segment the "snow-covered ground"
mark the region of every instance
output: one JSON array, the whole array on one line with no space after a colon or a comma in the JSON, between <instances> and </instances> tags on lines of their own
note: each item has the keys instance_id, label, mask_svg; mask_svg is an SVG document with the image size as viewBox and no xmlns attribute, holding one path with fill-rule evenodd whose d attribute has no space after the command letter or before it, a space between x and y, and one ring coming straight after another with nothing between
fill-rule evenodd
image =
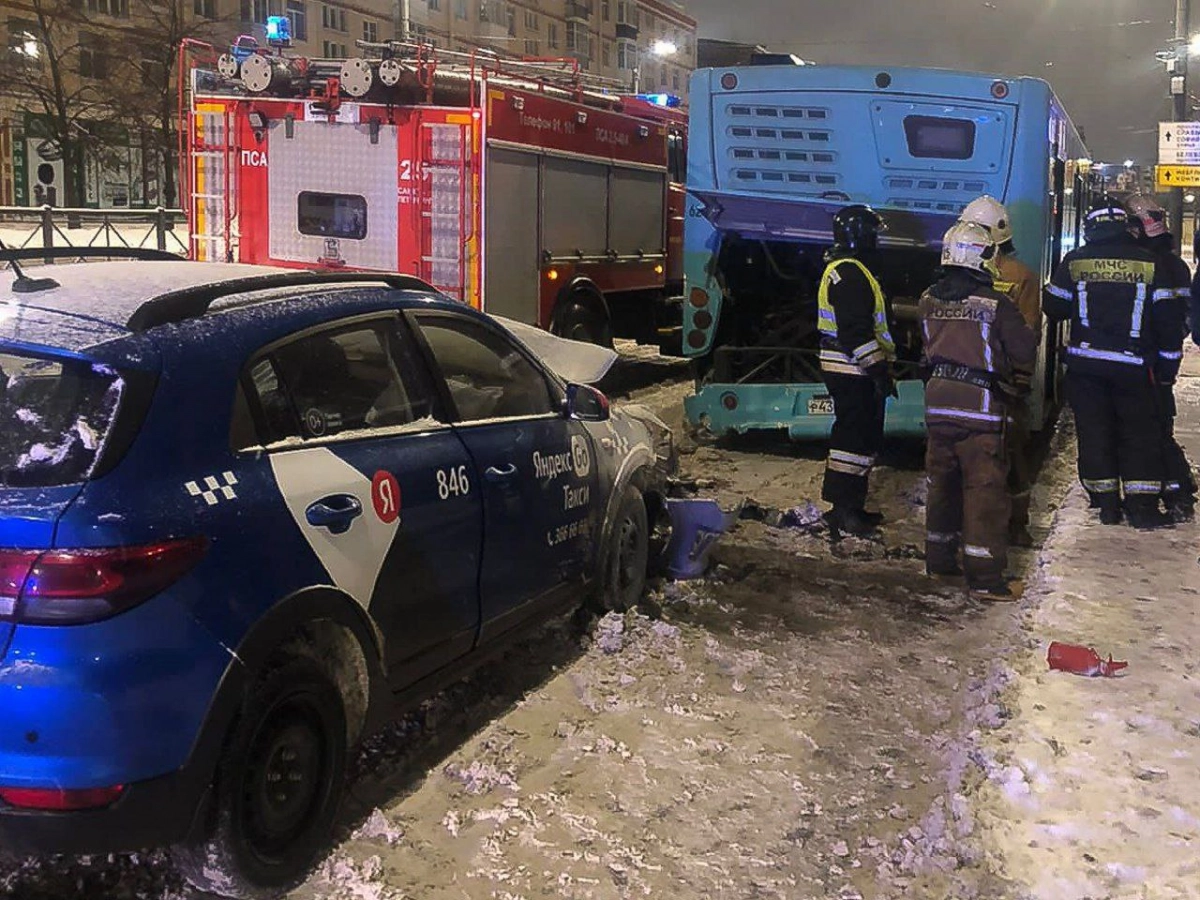
<instances>
[{"instance_id":1,"label":"snow-covered ground","mask_svg":"<svg viewBox=\"0 0 1200 900\"><path fill-rule=\"evenodd\" d=\"M1013 715L1005 728L976 734L972 753L987 775L987 782L972 799L977 826L974 842L990 867L1010 883L1009 897L1043 900L1081 900L1085 898L1200 898L1200 687L1196 652L1200 525L1190 524L1165 532L1144 533L1100 526L1077 485L1062 507L1022 607L1023 647L1009 658L1008 686L1000 696ZM1130 664L1119 678L1086 678L1048 671L1045 652L1052 639L1092 646ZM1200 377L1180 381L1178 432L1193 461L1200 455Z\"/></svg>"}]
</instances>

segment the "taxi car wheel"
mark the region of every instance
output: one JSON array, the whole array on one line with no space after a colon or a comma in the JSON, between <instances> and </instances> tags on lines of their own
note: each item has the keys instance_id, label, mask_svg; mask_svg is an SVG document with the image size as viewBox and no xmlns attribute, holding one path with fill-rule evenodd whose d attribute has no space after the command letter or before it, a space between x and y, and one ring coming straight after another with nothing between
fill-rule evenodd
<instances>
[{"instance_id":1,"label":"taxi car wheel","mask_svg":"<svg viewBox=\"0 0 1200 900\"><path fill-rule=\"evenodd\" d=\"M329 843L345 777L347 749L347 724L341 693L322 668L311 659L294 659L266 672L249 692L216 773L215 796L204 836L174 850L175 867L197 889L227 897L256 899L276 896L302 879Z\"/></svg>"},{"instance_id":2,"label":"taxi car wheel","mask_svg":"<svg viewBox=\"0 0 1200 900\"><path fill-rule=\"evenodd\" d=\"M600 596L601 607L606 610L623 611L637 604L645 590L649 552L649 528L647 511L642 494L636 487L629 485L624 490L610 534Z\"/></svg>"}]
</instances>

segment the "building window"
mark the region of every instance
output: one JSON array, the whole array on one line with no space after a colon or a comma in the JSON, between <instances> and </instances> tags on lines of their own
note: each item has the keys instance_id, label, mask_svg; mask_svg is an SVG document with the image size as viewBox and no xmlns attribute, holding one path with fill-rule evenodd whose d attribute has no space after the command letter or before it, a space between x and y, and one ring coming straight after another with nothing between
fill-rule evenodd
<instances>
[{"instance_id":1,"label":"building window","mask_svg":"<svg viewBox=\"0 0 1200 900\"><path fill-rule=\"evenodd\" d=\"M639 12L635 0L618 0L617 7L617 23L629 25L634 28L638 28L639 24Z\"/></svg>"},{"instance_id":2,"label":"building window","mask_svg":"<svg viewBox=\"0 0 1200 900\"><path fill-rule=\"evenodd\" d=\"M526 56L533 57L537 57L539 54L539 50L538 41L535 39L525 39L524 44L524 51Z\"/></svg>"},{"instance_id":3,"label":"building window","mask_svg":"<svg viewBox=\"0 0 1200 900\"><path fill-rule=\"evenodd\" d=\"M605 42L602 46L602 63L604 67L611 67L612 63L611 43Z\"/></svg>"},{"instance_id":4,"label":"building window","mask_svg":"<svg viewBox=\"0 0 1200 900\"><path fill-rule=\"evenodd\" d=\"M619 69L630 70L637 68L637 64L638 54L636 44L630 41L619 41L617 45L617 65Z\"/></svg>"},{"instance_id":5,"label":"building window","mask_svg":"<svg viewBox=\"0 0 1200 900\"><path fill-rule=\"evenodd\" d=\"M88 0L87 6L90 12L102 14L117 17L125 18L129 16L128 4L128 0ZM207 16L213 18L216 16Z\"/></svg>"},{"instance_id":6,"label":"building window","mask_svg":"<svg viewBox=\"0 0 1200 900\"><path fill-rule=\"evenodd\" d=\"M378 41L378 23L368 20L363 20L363 40L367 42L373 43Z\"/></svg>"},{"instance_id":7,"label":"building window","mask_svg":"<svg viewBox=\"0 0 1200 900\"><path fill-rule=\"evenodd\" d=\"M268 3L267 0L241 0L240 7L241 13L240 17L242 22L251 23L265 24L269 13Z\"/></svg>"},{"instance_id":8,"label":"building window","mask_svg":"<svg viewBox=\"0 0 1200 900\"><path fill-rule=\"evenodd\" d=\"M428 0L428 9L432 11L438 11L440 8L439 4L439 0Z\"/></svg>"},{"instance_id":9,"label":"building window","mask_svg":"<svg viewBox=\"0 0 1200 900\"><path fill-rule=\"evenodd\" d=\"M81 77L97 79L105 79L108 73L107 57L104 51L102 41L92 34L81 33L79 43L79 73Z\"/></svg>"},{"instance_id":10,"label":"building window","mask_svg":"<svg viewBox=\"0 0 1200 900\"><path fill-rule=\"evenodd\" d=\"M25 20L10 18L7 23L8 33L8 48L10 55L15 56L18 60L35 61L40 58L41 50L40 44L37 38L38 27L35 22Z\"/></svg>"},{"instance_id":11,"label":"building window","mask_svg":"<svg viewBox=\"0 0 1200 900\"><path fill-rule=\"evenodd\" d=\"M307 29L307 12L304 0L286 0L286 14L290 21L292 39L299 41L304 41L308 40Z\"/></svg>"},{"instance_id":12,"label":"building window","mask_svg":"<svg viewBox=\"0 0 1200 900\"><path fill-rule=\"evenodd\" d=\"M323 56L328 59L344 59L348 57L348 50L345 44L336 42L324 41L323 43L324 51Z\"/></svg>"},{"instance_id":13,"label":"building window","mask_svg":"<svg viewBox=\"0 0 1200 900\"><path fill-rule=\"evenodd\" d=\"M506 16L507 32L510 37L515 37L517 33L516 22L516 15L515 10L512 6L508 6L506 10Z\"/></svg>"},{"instance_id":14,"label":"building window","mask_svg":"<svg viewBox=\"0 0 1200 900\"><path fill-rule=\"evenodd\" d=\"M217 7L216 0L194 0L194 15L212 20L217 18Z\"/></svg>"},{"instance_id":15,"label":"building window","mask_svg":"<svg viewBox=\"0 0 1200 900\"><path fill-rule=\"evenodd\" d=\"M322 22L324 27L328 29L343 32L348 32L347 18L346 9L334 7L328 5L322 5Z\"/></svg>"},{"instance_id":16,"label":"building window","mask_svg":"<svg viewBox=\"0 0 1200 900\"><path fill-rule=\"evenodd\" d=\"M569 51L582 52L588 48L588 29L583 23L569 22L566 25L566 49Z\"/></svg>"},{"instance_id":17,"label":"building window","mask_svg":"<svg viewBox=\"0 0 1200 900\"><path fill-rule=\"evenodd\" d=\"M610 21L610 0L601 0L601 5L602 19L606 22Z\"/></svg>"},{"instance_id":18,"label":"building window","mask_svg":"<svg viewBox=\"0 0 1200 900\"><path fill-rule=\"evenodd\" d=\"M675 92L678 92L680 89L680 73L677 71L672 74L672 87Z\"/></svg>"},{"instance_id":19,"label":"building window","mask_svg":"<svg viewBox=\"0 0 1200 900\"><path fill-rule=\"evenodd\" d=\"M558 34L557 23L552 22L548 24L547 45L549 49L558 49Z\"/></svg>"},{"instance_id":20,"label":"building window","mask_svg":"<svg viewBox=\"0 0 1200 900\"><path fill-rule=\"evenodd\" d=\"M456 0L455 5L455 18L461 20L467 20L468 16L467 0Z\"/></svg>"},{"instance_id":21,"label":"building window","mask_svg":"<svg viewBox=\"0 0 1200 900\"><path fill-rule=\"evenodd\" d=\"M526 10L524 14L524 20L526 29L535 31L539 29L539 19L537 13L529 10Z\"/></svg>"}]
</instances>

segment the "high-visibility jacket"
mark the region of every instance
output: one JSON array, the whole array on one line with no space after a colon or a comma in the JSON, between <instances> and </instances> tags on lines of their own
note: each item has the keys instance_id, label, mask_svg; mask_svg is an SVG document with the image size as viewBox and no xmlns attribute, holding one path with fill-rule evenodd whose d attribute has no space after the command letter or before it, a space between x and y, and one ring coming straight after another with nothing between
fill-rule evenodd
<instances>
[{"instance_id":1,"label":"high-visibility jacket","mask_svg":"<svg viewBox=\"0 0 1200 900\"><path fill-rule=\"evenodd\" d=\"M824 371L852 375L864 375L867 368L895 358L895 343L889 331L883 291L876 279L862 262L852 257L841 257L830 262L822 275L818 290L818 325L821 337L820 365Z\"/></svg>"}]
</instances>

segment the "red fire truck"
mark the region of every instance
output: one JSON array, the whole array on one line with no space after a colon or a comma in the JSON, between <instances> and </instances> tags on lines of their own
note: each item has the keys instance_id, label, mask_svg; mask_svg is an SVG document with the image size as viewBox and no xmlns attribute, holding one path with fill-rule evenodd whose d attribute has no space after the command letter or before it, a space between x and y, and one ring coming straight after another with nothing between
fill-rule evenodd
<instances>
[{"instance_id":1,"label":"red fire truck","mask_svg":"<svg viewBox=\"0 0 1200 900\"><path fill-rule=\"evenodd\" d=\"M225 54L191 41L181 50L181 178L189 203L192 258L290 266L402 271L417 274L447 294L474 306L579 339L608 344L614 335L667 346L679 338L686 115L651 98L622 96L581 74L575 59L503 60L486 53L454 54L421 44L359 42L360 57L341 60L306 59L241 37Z\"/></svg>"}]
</instances>

